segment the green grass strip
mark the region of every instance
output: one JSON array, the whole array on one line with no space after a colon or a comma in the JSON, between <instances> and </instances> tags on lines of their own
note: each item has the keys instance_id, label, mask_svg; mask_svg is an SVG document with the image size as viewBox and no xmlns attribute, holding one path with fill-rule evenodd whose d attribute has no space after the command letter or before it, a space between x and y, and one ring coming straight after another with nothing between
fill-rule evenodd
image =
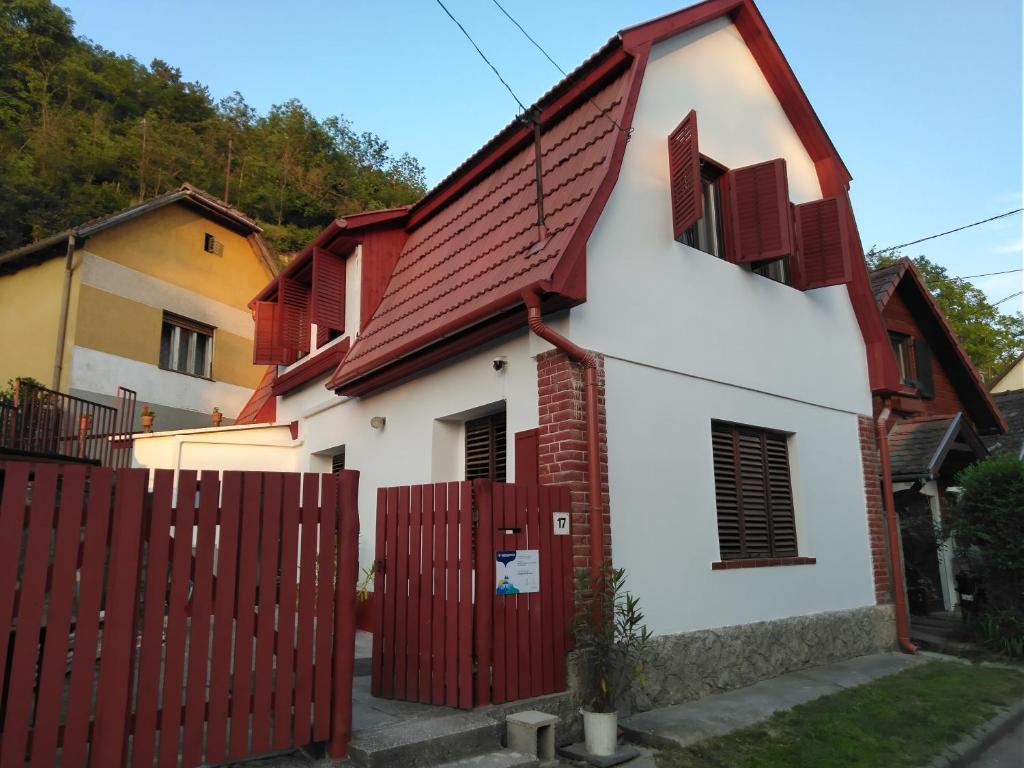
<instances>
[{"instance_id":1,"label":"green grass strip","mask_svg":"<svg viewBox=\"0 0 1024 768\"><path fill-rule=\"evenodd\" d=\"M935 661L777 713L765 723L685 748L668 749L657 755L658 768L915 768L925 764L976 727L995 716L1000 707L1024 698L1024 673L1011 669Z\"/></svg>"}]
</instances>

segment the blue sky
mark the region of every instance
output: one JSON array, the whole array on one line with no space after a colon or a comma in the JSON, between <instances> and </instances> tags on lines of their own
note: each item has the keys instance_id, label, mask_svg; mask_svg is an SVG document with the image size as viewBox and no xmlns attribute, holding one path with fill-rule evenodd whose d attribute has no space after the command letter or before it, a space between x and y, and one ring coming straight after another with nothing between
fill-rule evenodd
<instances>
[{"instance_id":1,"label":"blue sky","mask_svg":"<svg viewBox=\"0 0 1024 768\"><path fill-rule=\"evenodd\" d=\"M896 245L1022 206L1022 3L1018 0L759 0L763 14L854 177L852 196L865 247ZM428 184L438 181L515 116L516 104L433 0L290 0L216 0L58 0L72 11L77 32L118 53L129 54L145 63L159 57L180 68L185 78L206 83L216 99L237 90L258 110L298 97L317 117L343 113L360 130L370 130L385 138L396 152L410 152L426 167ZM501 0L505 6L567 71L603 44L618 29L680 8L687 0ZM533 101L561 77L488 0L445 0L524 101ZM1020 268L1023 217L1019 215L907 249L912 256L921 252L959 276ZM994 302L1023 288L1024 272L974 280ZM999 307L1011 311L1024 307L1020 296Z\"/></svg>"}]
</instances>

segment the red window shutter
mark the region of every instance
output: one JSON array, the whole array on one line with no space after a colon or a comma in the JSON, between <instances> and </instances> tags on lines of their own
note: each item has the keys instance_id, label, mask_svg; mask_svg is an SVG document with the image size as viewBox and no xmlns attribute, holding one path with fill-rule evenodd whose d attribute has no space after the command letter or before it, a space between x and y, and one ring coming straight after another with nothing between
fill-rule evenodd
<instances>
[{"instance_id":1,"label":"red window shutter","mask_svg":"<svg viewBox=\"0 0 1024 768\"><path fill-rule=\"evenodd\" d=\"M844 201L837 197L831 197L794 206L794 222L796 234L796 250L802 276L801 288L810 289L848 283L852 278L851 254L847 234L847 210Z\"/></svg>"},{"instance_id":2,"label":"red window shutter","mask_svg":"<svg viewBox=\"0 0 1024 768\"><path fill-rule=\"evenodd\" d=\"M676 240L682 241L685 232L703 216L703 203L697 130L696 112L692 110L668 137L669 166L674 236Z\"/></svg>"},{"instance_id":3,"label":"red window shutter","mask_svg":"<svg viewBox=\"0 0 1024 768\"><path fill-rule=\"evenodd\" d=\"M277 319L278 311L278 302L262 301L257 301L254 306L255 316L255 327L253 345L253 364L258 365L275 365L281 362L280 350L277 341L278 323Z\"/></svg>"},{"instance_id":4,"label":"red window shutter","mask_svg":"<svg viewBox=\"0 0 1024 768\"><path fill-rule=\"evenodd\" d=\"M291 353L309 353L310 346L309 288L295 280L285 277L280 279L279 292L279 301L278 326L280 330L280 343L285 351Z\"/></svg>"},{"instance_id":5,"label":"red window shutter","mask_svg":"<svg viewBox=\"0 0 1024 768\"><path fill-rule=\"evenodd\" d=\"M728 173L729 205L729 243L728 260L737 263L748 263L782 258L792 253L792 228L789 207L788 186L785 161L779 159L733 170Z\"/></svg>"},{"instance_id":6,"label":"red window shutter","mask_svg":"<svg viewBox=\"0 0 1024 768\"><path fill-rule=\"evenodd\" d=\"M312 269L311 312L312 322L320 328L326 328L338 331L344 331L345 310L346 264L345 260L328 251L314 248Z\"/></svg>"}]
</instances>

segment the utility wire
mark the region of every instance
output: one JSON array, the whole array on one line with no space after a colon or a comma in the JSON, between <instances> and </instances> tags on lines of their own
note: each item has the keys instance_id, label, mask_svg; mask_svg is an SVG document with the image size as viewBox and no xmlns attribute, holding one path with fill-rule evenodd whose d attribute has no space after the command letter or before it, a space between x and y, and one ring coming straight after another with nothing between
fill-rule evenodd
<instances>
[{"instance_id":1,"label":"utility wire","mask_svg":"<svg viewBox=\"0 0 1024 768\"><path fill-rule=\"evenodd\" d=\"M875 254L879 254L897 250L912 245L927 241L944 236L1019 213L1024 209L1020 208L965 225L943 232L908 242L883 249L874 251Z\"/></svg>"},{"instance_id":2,"label":"utility wire","mask_svg":"<svg viewBox=\"0 0 1024 768\"><path fill-rule=\"evenodd\" d=\"M570 76L505 8L498 0L491 0L494 4L501 12L526 38L565 78ZM612 117L610 113L595 102L592 98L588 98L589 103L594 106L602 116L606 117L619 131L624 131L621 125Z\"/></svg>"},{"instance_id":3,"label":"utility wire","mask_svg":"<svg viewBox=\"0 0 1024 768\"><path fill-rule=\"evenodd\" d=\"M477 52L484 61L492 70L517 103L523 112L528 112L527 108L519 98L508 83L502 76L498 69L486 56L464 27L449 10L441 0L436 0L437 3L451 20L458 27L473 46Z\"/></svg>"},{"instance_id":4,"label":"utility wire","mask_svg":"<svg viewBox=\"0 0 1024 768\"><path fill-rule=\"evenodd\" d=\"M1019 291L1013 294L993 303L992 305L993 307L1023 294L1024 294L1024 291Z\"/></svg>"},{"instance_id":5,"label":"utility wire","mask_svg":"<svg viewBox=\"0 0 1024 768\"><path fill-rule=\"evenodd\" d=\"M978 274L963 276L954 276L954 279L959 279L964 280L974 278L1015 273L1024 271L1024 268L1018 268L1009 270Z\"/></svg>"}]
</instances>

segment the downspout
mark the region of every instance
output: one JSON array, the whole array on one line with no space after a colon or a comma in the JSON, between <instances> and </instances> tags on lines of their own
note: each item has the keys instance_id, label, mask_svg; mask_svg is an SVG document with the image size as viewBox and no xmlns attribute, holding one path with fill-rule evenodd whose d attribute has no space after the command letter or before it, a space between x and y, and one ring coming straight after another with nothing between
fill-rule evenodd
<instances>
[{"instance_id":1,"label":"downspout","mask_svg":"<svg viewBox=\"0 0 1024 768\"><path fill-rule=\"evenodd\" d=\"M914 655L918 649L909 638L909 626L905 594L905 579L900 547L900 533L894 499L887 430L886 425L891 412L888 397L882 397L882 410L876 421L876 432L882 472L883 502L885 507L889 541L890 568L892 576L892 587L896 613L898 643L903 651Z\"/></svg>"},{"instance_id":2,"label":"downspout","mask_svg":"<svg viewBox=\"0 0 1024 768\"><path fill-rule=\"evenodd\" d=\"M60 391L60 383L62 372L63 358L66 341L66 329L70 300L74 253L76 248L76 238L74 233L68 234L62 297L57 332L55 361L51 389Z\"/></svg>"},{"instance_id":3,"label":"downspout","mask_svg":"<svg viewBox=\"0 0 1024 768\"><path fill-rule=\"evenodd\" d=\"M599 424L597 390L597 359L592 353L580 347L545 324L542 319L540 297L534 289L523 290L522 297L528 311L528 325L532 332L567 354L570 360L581 365L584 370L585 417L587 434L588 494L591 553L590 557L592 584L599 581L604 554L604 539L599 437Z\"/></svg>"}]
</instances>

